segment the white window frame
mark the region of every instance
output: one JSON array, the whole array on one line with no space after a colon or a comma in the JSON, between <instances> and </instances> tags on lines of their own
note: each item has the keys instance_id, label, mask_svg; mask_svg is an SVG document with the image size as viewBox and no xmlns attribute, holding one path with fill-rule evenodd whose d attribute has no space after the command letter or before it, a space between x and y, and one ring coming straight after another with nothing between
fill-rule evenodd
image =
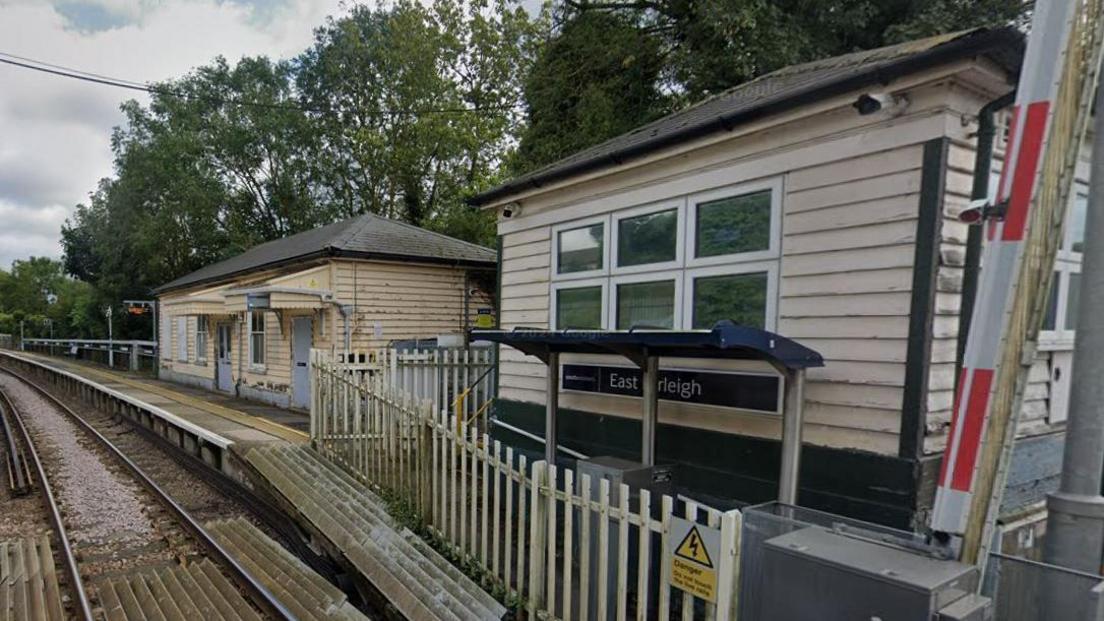
<instances>
[{"instance_id":1,"label":"white window frame","mask_svg":"<svg viewBox=\"0 0 1104 621\"><path fill-rule=\"evenodd\" d=\"M551 259L550 272L552 280L568 280L585 279L607 275L610 269L611 249L610 216L609 214L574 220L570 222L556 225L551 228ZM560 233L587 227L599 223L603 225L602 248L602 269L563 273L559 273L559 245Z\"/></svg>"},{"instance_id":2,"label":"white window frame","mask_svg":"<svg viewBox=\"0 0 1104 621\"><path fill-rule=\"evenodd\" d=\"M686 268L779 258L781 253L782 201L783 184L780 177L762 181L733 185L688 195L684 228L686 239L685 246ZM762 250L698 258L696 254L697 213L700 204L727 198L756 193L767 189L771 192L769 245L767 249Z\"/></svg>"},{"instance_id":3,"label":"white window frame","mask_svg":"<svg viewBox=\"0 0 1104 621\"><path fill-rule=\"evenodd\" d=\"M250 370L262 372L266 370L267 354L267 335L268 321L264 310L255 310L247 312L247 340ZM261 352L261 362L257 364L254 360L253 336L261 333L263 346ZM258 332L253 331L253 314L259 314L264 324L262 330Z\"/></svg>"},{"instance_id":4,"label":"white window frame","mask_svg":"<svg viewBox=\"0 0 1104 621\"><path fill-rule=\"evenodd\" d=\"M764 329L770 331L776 331L779 281L779 265L777 261L761 261L753 262L695 268L685 270L685 276L682 316L688 329L692 329L695 280L702 277L721 276L766 272L767 276L766 306L765 311Z\"/></svg>"},{"instance_id":5,"label":"white window frame","mask_svg":"<svg viewBox=\"0 0 1104 621\"><path fill-rule=\"evenodd\" d=\"M612 274L628 274L676 269L680 269L683 264L685 245L684 235L686 218L685 199L679 199L653 203L620 211L610 214L609 237L609 254L611 261L610 269ZM675 211L677 226L675 236L675 258L669 261L626 266L620 266L618 252L620 223L624 220L667 211Z\"/></svg>"},{"instance_id":6,"label":"white window frame","mask_svg":"<svg viewBox=\"0 0 1104 621\"><path fill-rule=\"evenodd\" d=\"M559 290L568 289L587 288L597 286L601 287L601 307L599 311L600 321L600 329L608 329L608 296L609 292L608 277L585 279L575 279L553 282L551 286L550 297L551 306L549 316L549 326L553 329L557 329L557 315L558 309L557 298Z\"/></svg>"},{"instance_id":7,"label":"white window frame","mask_svg":"<svg viewBox=\"0 0 1104 621\"><path fill-rule=\"evenodd\" d=\"M195 341L196 361L202 363L207 362L207 346L209 338L208 327L208 318L204 315L196 315L196 330Z\"/></svg>"},{"instance_id":8,"label":"white window frame","mask_svg":"<svg viewBox=\"0 0 1104 621\"><path fill-rule=\"evenodd\" d=\"M559 289L602 285L603 329L616 330L617 298L616 287L621 284L667 280L675 280L674 330L691 329L688 325L692 317L692 296L687 294L693 278L708 275L722 275L766 271L768 275L767 307L764 325L767 330L775 330L778 322L779 291L784 180L779 176L709 189L622 209L601 215L584 217L552 225L550 231L549 326L556 327L556 297ZM696 238L696 220L698 203L758 192L764 190L771 191L770 243L768 249L696 259L693 255ZM626 218L667 210L677 208L676 261L623 267L616 265L619 222ZM561 232L603 223L603 269L563 274L558 273L559 237Z\"/></svg>"},{"instance_id":9,"label":"white window frame","mask_svg":"<svg viewBox=\"0 0 1104 621\"><path fill-rule=\"evenodd\" d=\"M1070 274L1081 274L1083 253L1070 250L1072 243L1072 229L1069 225L1077 196L1087 196L1088 186L1084 181L1077 179L1068 208L1061 244L1056 254L1054 269L1056 281L1051 284L1057 288L1057 299L1055 311L1055 330L1039 330L1038 347L1041 351L1063 351L1070 350L1074 347L1075 331L1072 326L1066 326L1066 313L1069 302L1069 290Z\"/></svg>"},{"instance_id":10,"label":"white window frame","mask_svg":"<svg viewBox=\"0 0 1104 621\"><path fill-rule=\"evenodd\" d=\"M619 285L628 284L654 282L674 280L673 313L673 324L672 329L677 330L682 329L683 306L680 302L682 297L683 269L628 274L610 277L609 282L607 321L607 325L616 330L622 330L617 323L618 296L617 291Z\"/></svg>"},{"instance_id":11,"label":"white window frame","mask_svg":"<svg viewBox=\"0 0 1104 621\"><path fill-rule=\"evenodd\" d=\"M187 316L178 316L175 321L176 341L176 360L179 362L188 362L188 345L187 320Z\"/></svg>"}]
</instances>

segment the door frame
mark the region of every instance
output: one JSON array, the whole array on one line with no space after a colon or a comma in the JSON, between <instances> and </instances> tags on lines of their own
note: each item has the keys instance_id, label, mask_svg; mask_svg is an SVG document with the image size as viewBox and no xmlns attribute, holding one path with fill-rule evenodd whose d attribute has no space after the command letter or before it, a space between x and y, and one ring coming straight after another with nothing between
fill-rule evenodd
<instances>
[{"instance_id":1,"label":"door frame","mask_svg":"<svg viewBox=\"0 0 1104 621\"><path fill-rule=\"evenodd\" d=\"M233 329L233 323L228 321L220 321L215 323L216 329L215 368L215 389L220 392L233 393L233 358L232 351ZM226 368L229 369L228 388L224 389L221 386L221 372L224 359L225 360ZM226 358L223 358L223 333L224 329L226 334L225 349Z\"/></svg>"},{"instance_id":2,"label":"door frame","mask_svg":"<svg viewBox=\"0 0 1104 621\"><path fill-rule=\"evenodd\" d=\"M291 369L291 406L309 408L311 396L310 391L310 351L313 347L314 333L314 317L309 315L291 316L290 326L291 340L290 347ZM300 322L306 322L309 340L306 355L306 376L304 384L306 394L305 399L299 400L296 385L297 364L296 359L296 325Z\"/></svg>"}]
</instances>

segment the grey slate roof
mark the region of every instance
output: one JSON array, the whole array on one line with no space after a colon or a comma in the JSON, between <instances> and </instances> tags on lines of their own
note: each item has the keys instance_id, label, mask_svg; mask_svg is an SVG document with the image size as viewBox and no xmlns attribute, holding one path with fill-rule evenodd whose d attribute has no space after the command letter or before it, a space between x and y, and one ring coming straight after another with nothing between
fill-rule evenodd
<instances>
[{"instance_id":1,"label":"grey slate roof","mask_svg":"<svg viewBox=\"0 0 1104 621\"><path fill-rule=\"evenodd\" d=\"M216 282L262 269L301 260L324 257L339 257L412 260L419 262L439 263L477 267L493 267L497 259L494 250L401 222L371 214L364 214L287 237L258 245L236 256L204 267L156 288L153 292L158 293L193 285Z\"/></svg>"},{"instance_id":2,"label":"grey slate roof","mask_svg":"<svg viewBox=\"0 0 1104 621\"><path fill-rule=\"evenodd\" d=\"M950 62L979 55L989 57L1014 75L1018 70L1023 48L1023 35L1011 27L963 31L786 67L735 87L622 135L569 156L542 168L518 177L469 199L469 204L481 206L525 190L601 168L615 166L637 157L714 133L731 130L740 124L853 90L885 84L897 77Z\"/></svg>"}]
</instances>

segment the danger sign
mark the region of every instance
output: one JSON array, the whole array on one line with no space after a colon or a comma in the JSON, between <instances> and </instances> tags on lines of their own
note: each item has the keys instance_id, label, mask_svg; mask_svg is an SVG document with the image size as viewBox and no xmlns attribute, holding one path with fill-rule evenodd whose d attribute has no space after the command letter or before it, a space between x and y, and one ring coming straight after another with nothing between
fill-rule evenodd
<instances>
[{"instance_id":1,"label":"danger sign","mask_svg":"<svg viewBox=\"0 0 1104 621\"><path fill-rule=\"evenodd\" d=\"M671 550L668 561L670 565L671 584L684 591L711 602L716 602L717 586L717 576L715 560L719 558L720 544L720 531L681 518L671 517L670 540L678 543Z\"/></svg>"}]
</instances>

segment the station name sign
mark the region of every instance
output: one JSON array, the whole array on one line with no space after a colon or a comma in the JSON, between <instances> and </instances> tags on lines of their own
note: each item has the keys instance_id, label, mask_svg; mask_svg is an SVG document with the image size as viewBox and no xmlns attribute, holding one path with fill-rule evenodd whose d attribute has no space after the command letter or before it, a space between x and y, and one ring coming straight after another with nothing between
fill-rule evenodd
<instances>
[{"instance_id":1,"label":"station name sign","mask_svg":"<svg viewBox=\"0 0 1104 621\"><path fill-rule=\"evenodd\" d=\"M781 413L781 378L776 375L734 372L680 369L660 369L658 380L658 397L663 400L743 409L772 413ZM642 372L639 368L582 364L565 364L562 368L562 390L635 397L642 397Z\"/></svg>"}]
</instances>

